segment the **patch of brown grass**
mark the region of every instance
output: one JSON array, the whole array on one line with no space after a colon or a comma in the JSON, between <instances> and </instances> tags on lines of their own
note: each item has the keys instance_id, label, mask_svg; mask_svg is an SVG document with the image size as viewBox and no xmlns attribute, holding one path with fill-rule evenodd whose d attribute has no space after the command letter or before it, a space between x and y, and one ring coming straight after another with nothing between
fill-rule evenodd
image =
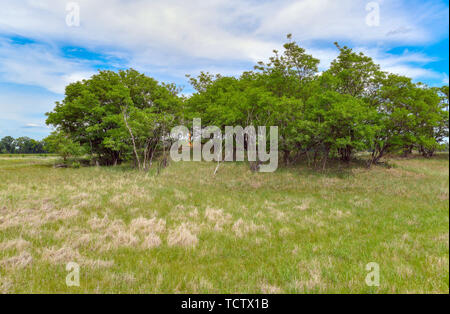
<instances>
[{"instance_id":1,"label":"patch of brown grass","mask_svg":"<svg viewBox=\"0 0 450 314\"><path fill-rule=\"evenodd\" d=\"M0 250L6 250L15 249L19 251L22 251L32 245L27 241L21 238L19 238L17 239L10 240L0 243Z\"/></svg>"},{"instance_id":2,"label":"patch of brown grass","mask_svg":"<svg viewBox=\"0 0 450 314\"><path fill-rule=\"evenodd\" d=\"M33 261L33 258L29 252L23 251L20 254L9 258L4 259L0 261L0 265L5 268L20 269L27 267L31 265Z\"/></svg>"},{"instance_id":3,"label":"patch of brown grass","mask_svg":"<svg viewBox=\"0 0 450 314\"><path fill-rule=\"evenodd\" d=\"M232 229L236 236L240 238L244 237L246 234L255 232L263 228L264 227L256 225L253 221L245 221L241 218L240 218L233 224Z\"/></svg>"},{"instance_id":4,"label":"patch of brown grass","mask_svg":"<svg viewBox=\"0 0 450 314\"><path fill-rule=\"evenodd\" d=\"M265 283L261 285L261 292L264 294L278 294L282 293L282 289L279 287L274 285L270 285L270 284Z\"/></svg>"},{"instance_id":5,"label":"patch of brown grass","mask_svg":"<svg viewBox=\"0 0 450 314\"><path fill-rule=\"evenodd\" d=\"M169 246L195 247L198 243L198 239L196 235L194 234L192 230L193 228L186 223L184 223L174 229L170 230L169 231L168 235L167 240Z\"/></svg>"},{"instance_id":6,"label":"patch of brown grass","mask_svg":"<svg viewBox=\"0 0 450 314\"><path fill-rule=\"evenodd\" d=\"M218 231L222 231L224 226L230 223L232 219L232 215L228 213L223 213L225 212L221 209L213 209L208 207L205 211L205 217L210 223L214 224L214 230Z\"/></svg>"},{"instance_id":7,"label":"patch of brown grass","mask_svg":"<svg viewBox=\"0 0 450 314\"><path fill-rule=\"evenodd\" d=\"M81 265L93 268L108 267L112 267L115 261L111 261L97 260L89 259L81 255L78 251L66 246L59 248L54 247L48 248L44 248L42 255L42 259L52 264L66 264L70 262L75 262Z\"/></svg>"},{"instance_id":8,"label":"patch of brown grass","mask_svg":"<svg viewBox=\"0 0 450 314\"><path fill-rule=\"evenodd\" d=\"M34 209L21 209L9 212L8 214L0 216L0 230L8 229L8 228L21 226L22 227L39 227L47 223L52 222L71 219L79 214L79 210L67 209L51 209L48 207L43 207L45 208L40 210Z\"/></svg>"}]
</instances>

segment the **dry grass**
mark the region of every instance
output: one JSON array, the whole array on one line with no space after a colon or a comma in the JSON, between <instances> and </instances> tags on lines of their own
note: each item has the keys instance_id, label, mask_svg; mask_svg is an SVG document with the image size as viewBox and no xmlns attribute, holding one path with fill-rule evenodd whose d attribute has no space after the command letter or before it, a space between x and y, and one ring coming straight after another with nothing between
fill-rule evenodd
<instances>
[{"instance_id":1,"label":"dry grass","mask_svg":"<svg viewBox=\"0 0 450 314\"><path fill-rule=\"evenodd\" d=\"M21 269L31 265L33 261L33 258L30 253L26 252L27 251L22 251L20 254L12 257L1 260L0 263L1 267L7 269L13 268L14 269Z\"/></svg>"},{"instance_id":2,"label":"dry grass","mask_svg":"<svg viewBox=\"0 0 450 314\"><path fill-rule=\"evenodd\" d=\"M30 246L30 242L27 241L22 239L23 238L17 238L19 239L14 239L10 240L0 243L0 250L6 250L15 249L18 251L22 251Z\"/></svg>"},{"instance_id":3,"label":"dry grass","mask_svg":"<svg viewBox=\"0 0 450 314\"><path fill-rule=\"evenodd\" d=\"M78 250L75 250L69 247L65 247L57 248L54 247L50 248L44 248L41 258L46 261L52 264L60 264L65 265L70 262L75 262L83 266L91 267L95 268L102 267L110 267L115 263L112 261L94 260L86 258L79 253Z\"/></svg>"},{"instance_id":4,"label":"dry grass","mask_svg":"<svg viewBox=\"0 0 450 314\"><path fill-rule=\"evenodd\" d=\"M0 158L0 293L29 292L47 292L218 293L222 292L245 293L346 293L449 292L449 245L448 158L441 157L429 160L417 158L393 160L392 167L375 167L370 170L355 165L316 172L302 166L280 170L273 174L255 174L243 164L223 164L216 176L212 175L216 165L207 163L175 163L158 175L140 173L126 167L104 168L56 169L51 167L52 159L20 158ZM365 283L365 264L379 262L382 274L381 287L368 287ZM81 268L81 287L67 287L65 283L67 262L77 262Z\"/></svg>"},{"instance_id":5,"label":"dry grass","mask_svg":"<svg viewBox=\"0 0 450 314\"><path fill-rule=\"evenodd\" d=\"M169 231L167 239L167 242L169 246L174 246L191 247L196 246L198 242L198 238L197 237L192 231L192 227L185 223L183 223L183 224Z\"/></svg>"}]
</instances>

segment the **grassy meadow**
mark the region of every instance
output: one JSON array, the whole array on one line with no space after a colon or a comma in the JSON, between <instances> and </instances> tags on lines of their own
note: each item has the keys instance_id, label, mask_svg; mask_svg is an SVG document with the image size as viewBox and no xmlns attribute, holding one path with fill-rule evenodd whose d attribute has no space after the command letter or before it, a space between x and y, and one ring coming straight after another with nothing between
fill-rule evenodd
<instances>
[{"instance_id":1,"label":"grassy meadow","mask_svg":"<svg viewBox=\"0 0 450 314\"><path fill-rule=\"evenodd\" d=\"M429 160L418 157L390 159L389 166L376 166L369 170L357 163L346 166L331 166L327 171L316 171L301 165L265 174L251 172L246 164L232 163L221 165L217 175L213 175L216 164L191 162L173 163L159 174L138 172L126 166L109 167L53 168L58 157L28 156L0 156L0 293L331 293L449 293L449 154L441 154ZM66 286L66 265L69 261L80 264L80 287ZM376 261L380 266L380 287L366 286L366 264Z\"/></svg>"}]
</instances>

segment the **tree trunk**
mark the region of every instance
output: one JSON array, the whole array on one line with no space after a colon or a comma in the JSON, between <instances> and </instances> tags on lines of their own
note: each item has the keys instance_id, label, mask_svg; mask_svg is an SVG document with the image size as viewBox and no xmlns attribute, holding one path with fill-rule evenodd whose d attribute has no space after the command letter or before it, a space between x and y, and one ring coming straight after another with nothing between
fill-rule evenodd
<instances>
[{"instance_id":1,"label":"tree trunk","mask_svg":"<svg viewBox=\"0 0 450 314\"><path fill-rule=\"evenodd\" d=\"M127 117L125 109L124 109L123 113L124 121L129 132L132 140L133 145L133 149L138 166L139 170L141 170L141 165L138 153L137 152L135 140L134 136L131 129L128 124Z\"/></svg>"},{"instance_id":2,"label":"tree trunk","mask_svg":"<svg viewBox=\"0 0 450 314\"><path fill-rule=\"evenodd\" d=\"M283 161L286 167L287 166L289 165L289 161L290 151L288 150L283 150Z\"/></svg>"},{"instance_id":3,"label":"tree trunk","mask_svg":"<svg viewBox=\"0 0 450 314\"><path fill-rule=\"evenodd\" d=\"M346 148L339 149L339 152L341 156L341 161L348 163L350 162L351 158L352 148L349 146L344 147Z\"/></svg>"},{"instance_id":4,"label":"tree trunk","mask_svg":"<svg viewBox=\"0 0 450 314\"><path fill-rule=\"evenodd\" d=\"M327 147L325 151L324 162L323 160L323 165L322 169L325 170L326 168L327 163L329 155L330 150L331 149Z\"/></svg>"},{"instance_id":5,"label":"tree trunk","mask_svg":"<svg viewBox=\"0 0 450 314\"><path fill-rule=\"evenodd\" d=\"M388 148L388 146L386 146L380 147L377 143L377 145L372 153L371 159L370 160L368 164L368 168L370 168L373 164L377 164L379 161L384 155L384 154Z\"/></svg>"}]
</instances>

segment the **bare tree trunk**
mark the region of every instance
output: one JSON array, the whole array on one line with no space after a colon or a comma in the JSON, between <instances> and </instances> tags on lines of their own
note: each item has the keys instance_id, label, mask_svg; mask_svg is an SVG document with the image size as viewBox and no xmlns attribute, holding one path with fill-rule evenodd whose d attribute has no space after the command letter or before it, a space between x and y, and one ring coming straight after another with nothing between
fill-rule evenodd
<instances>
[{"instance_id":1,"label":"bare tree trunk","mask_svg":"<svg viewBox=\"0 0 450 314\"><path fill-rule=\"evenodd\" d=\"M154 155L155 150L156 152L156 148L154 148L151 150L151 154L149 160L149 167L153 166L152 165L152 162Z\"/></svg>"},{"instance_id":2,"label":"bare tree trunk","mask_svg":"<svg viewBox=\"0 0 450 314\"><path fill-rule=\"evenodd\" d=\"M144 152L143 168L145 172L146 171L147 171L149 167L147 167L147 160L149 149L149 145L150 147L149 141L147 141Z\"/></svg>"},{"instance_id":3,"label":"bare tree trunk","mask_svg":"<svg viewBox=\"0 0 450 314\"><path fill-rule=\"evenodd\" d=\"M423 157L428 158L432 158L435 152L435 149L426 149L425 147L421 146L420 145L420 149L419 149Z\"/></svg>"},{"instance_id":4,"label":"bare tree trunk","mask_svg":"<svg viewBox=\"0 0 450 314\"><path fill-rule=\"evenodd\" d=\"M165 143L164 139L164 135L163 136L162 140L163 150L163 158L160 162L158 166L158 172L157 170L158 176L161 170L161 169L166 168L168 164L168 160L167 162L168 157L166 155ZM163 130L162 134L164 134L165 134L165 129L163 126Z\"/></svg>"},{"instance_id":5,"label":"bare tree trunk","mask_svg":"<svg viewBox=\"0 0 450 314\"><path fill-rule=\"evenodd\" d=\"M307 150L306 154L308 166L311 166L311 158L309 153Z\"/></svg>"},{"instance_id":6,"label":"bare tree trunk","mask_svg":"<svg viewBox=\"0 0 450 314\"><path fill-rule=\"evenodd\" d=\"M219 156L223 155L222 154L223 149L221 145L221 148L219 152L217 154L217 165L214 172L214 177L219 169L220 165L220 161Z\"/></svg>"},{"instance_id":7,"label":"bare tree trunk","mask_svg":"<svg viewBox=\"0 0 450 314\"><path fill-rule=\"evenodd\" d=\"M124 121L129 132L132 140L134 153L135 154L136 162L137 160L139 170L141 170L141 165L138 153L137 152L135 140L134 136L131 129L128 124L127 118L126 109L124 109L123 112Z\"/></svg>"},{"instance_id":8,"label":"bare tree trunk","mask_svg":"<svg viewBox=\"0 0 450 314\"><path fill-rule=\"evenodd\" d=\"M217 163L217 165L214 172L214 177L216 175L219 169L220 165L220 160L218 160Z\"/></svg>"},{"instance_id":9,"label":"bare tree trunk","mask_svg":"<svg viewBox=\"0 0 450 314\"><path fill-rule=\"evenodd\" d=\"M317 147L314 151L313 161L314 165L314 167L317 167L317 162L318 152Z\"/></svg>"},{"instance_id":10,"label":"bare tree trunk","mask_svg":"<svg viewBox=\"0 0 450 314\"><path fill-rule=\"evenodd\" d=\"M330 148L326 148L324 159L323 166L323 170L327 169L326 168L326 166L330 150Z\"/></svg>"},{"instance_id":11,"label":"bare tree trunk","mask_svg":"<svg viewBox=\"0 0 450 314\"><path fill-rule=\"evenodd\" d=\"M372 153L371 159L369 160L368 167L369 169L373 164L377 164L379 161L384 155L384 154L388 148L388 146L381 147L380 148L378 144L377 146Z\"/></svg>"},{"instance_id":12,"label":"bare tree trunk","mask_svg":"<svg viewBox=\"0 0 450 314\"><path fill-rule=\"evenodd\" d=\"M287 166L289 165L289 161L290 151L285 149L284 151L283 149L283 153L284 165Z\"/></svg>"}]
</instances>

